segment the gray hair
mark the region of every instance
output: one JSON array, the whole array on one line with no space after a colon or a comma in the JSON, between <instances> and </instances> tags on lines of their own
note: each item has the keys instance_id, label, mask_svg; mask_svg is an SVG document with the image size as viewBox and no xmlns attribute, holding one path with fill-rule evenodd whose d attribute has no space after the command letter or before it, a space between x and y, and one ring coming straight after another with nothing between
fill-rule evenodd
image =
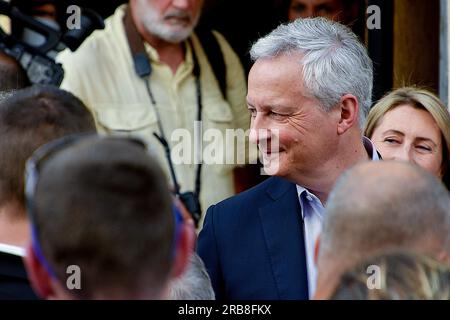
<instances>
[{"instance_id":1,"label":"gray hair","mask_svg":"<svg viewBox=\"0 0 450 320\"><path fill-rule=\"evenodd\" d=\"M172 280L169 286L169 300L215 300L215 295L211 283L210 278L200 257L195 252L191 255L189 264L184 274L179 278Z\"/></svg>"},{"instance_id":2,"label":"gray hair","mask_svg":"<svg viewBox=\"0 0 450 320\"><path fill-rule=\"evenodd\" d=\"M346 94L353 94L358 100L360 108L359 115L359 126L363 126L365 118L371 106L373 81L373 66L366 49L355 34L347 27L338 23L322 18L307 18L305 19L298 19L290 23L280 25L269 34L257 41L250 50L250 56L253 61L262 58L271 58L285 54L300 53L302 57L299 62L303 76L303 84L309 93L322 104L322 108L328 112L337 104L342 96Z\"/></svg>"}]
</instances>

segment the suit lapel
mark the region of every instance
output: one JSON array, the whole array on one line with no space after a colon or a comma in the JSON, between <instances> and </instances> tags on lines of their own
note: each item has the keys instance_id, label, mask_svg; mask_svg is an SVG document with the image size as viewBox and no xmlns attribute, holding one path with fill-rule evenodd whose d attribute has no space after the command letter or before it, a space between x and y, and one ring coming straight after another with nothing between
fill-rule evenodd
<instances>
[{"instance_id":1,"label":"suit lapel","mask_svg":"<svg viewBox=\"0 0 450 320\"><path fill-rule=\"evenodd\" d=\"M303 222L301 218L300 207L297 195L295 184L279 178L271 178L273 181L266 190L271 200L259 209L259 214L260 218L266 245L272 267L273 274L277 285L278 295L280 299L308 299L306 265L303 229Z\"/></svg>"}]
</instances>

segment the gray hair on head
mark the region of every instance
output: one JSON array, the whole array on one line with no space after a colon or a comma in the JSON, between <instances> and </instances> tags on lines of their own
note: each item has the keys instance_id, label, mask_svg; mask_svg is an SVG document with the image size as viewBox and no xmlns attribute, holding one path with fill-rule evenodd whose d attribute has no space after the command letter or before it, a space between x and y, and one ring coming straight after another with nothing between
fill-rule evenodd
<instances>
[{"instance_id":1,"label":"gray hair on head","mask_svg":"<svg viewBox=\"0 0 450 320\"><path fill-rule=\"evenodd\" d=\"M250 55L253 61L263 58L271 58L286 54L300 53L302 57L299 62L303 76L303 85L311 96L321 103L323 109L328 112L337 104L343 95L352 94L357 98L359 105L359 126L363 126L366 115L371 106L373 81L373 66L366 49L355 34L347 26L320 17L314 18L298 19L290 23L281 25L264 37L258 40L251 48Z\"/></svg>"},{"instance_id":2,"label":"gray hair on head","mask_svg":"<svg viewBox=\"0 0 450 320\"><path fill-rule=\"evenodd\" d=\"M169 286L169 300L215 300L215 296L210 279L203 262L199 256L194 251L190 258L189 264L184 274L179 278L172 280Z\"/></svg>"}]
</instances>

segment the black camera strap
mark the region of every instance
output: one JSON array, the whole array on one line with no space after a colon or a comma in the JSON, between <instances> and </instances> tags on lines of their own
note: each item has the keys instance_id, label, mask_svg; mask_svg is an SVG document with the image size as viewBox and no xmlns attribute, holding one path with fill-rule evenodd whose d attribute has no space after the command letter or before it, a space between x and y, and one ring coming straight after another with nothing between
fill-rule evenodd
<instances>
[{"instance_id":1,"label":"black camera strap","mask_svg":"<svg viewBox=\"0 0 450 320\"><path fill-rule=\"evenodd\" d=\"M156 101L150 87L150 78L152 71L151 64L146 52L143 41L133 21L129 6L124 17L124 26L131 53L136 74L144 80L146 85L147 91L156 115L159 134L153 133L164 148L166 159L167 159L172 180L174 184L175 194L183 200L184 196L180 191L171 155L170 146L166 138L159 113L156 107ZM195 181L194 198L186 201L193 203L190 205L185 203L193 218L196 225L198 224L201 214L199 199L201 187L201 175L202 163L197 164L195 176ZM202 121L202 102L200 76L200 66L191 40L189 39L189 43L192 49L193 65L193 74L195 78L197 105L197 121ZM193 211L189 207L197 207Z\"/></svg>"}]
</instances>

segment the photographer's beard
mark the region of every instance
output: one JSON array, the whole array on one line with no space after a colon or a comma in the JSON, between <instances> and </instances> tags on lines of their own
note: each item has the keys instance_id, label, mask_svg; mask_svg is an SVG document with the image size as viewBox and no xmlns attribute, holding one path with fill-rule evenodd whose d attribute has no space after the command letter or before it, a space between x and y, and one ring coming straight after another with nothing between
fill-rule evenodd
<instances>
[{"instance_id":1,"label":"photographer's beard","mask_svg":"<svg viewBox=\"0 0 450 320\"><path fill-rule=\"evenodd\" d=\"M136 8L137 16L147 31L151 34L167 42L176 44L185 40L190 36L198 22L201 10L198 10L194 17L190 12L173 8L168 10L162 14L158 13L158 9L153 6L148 0L136 0Z\"/></svg>"}]
</instances>

